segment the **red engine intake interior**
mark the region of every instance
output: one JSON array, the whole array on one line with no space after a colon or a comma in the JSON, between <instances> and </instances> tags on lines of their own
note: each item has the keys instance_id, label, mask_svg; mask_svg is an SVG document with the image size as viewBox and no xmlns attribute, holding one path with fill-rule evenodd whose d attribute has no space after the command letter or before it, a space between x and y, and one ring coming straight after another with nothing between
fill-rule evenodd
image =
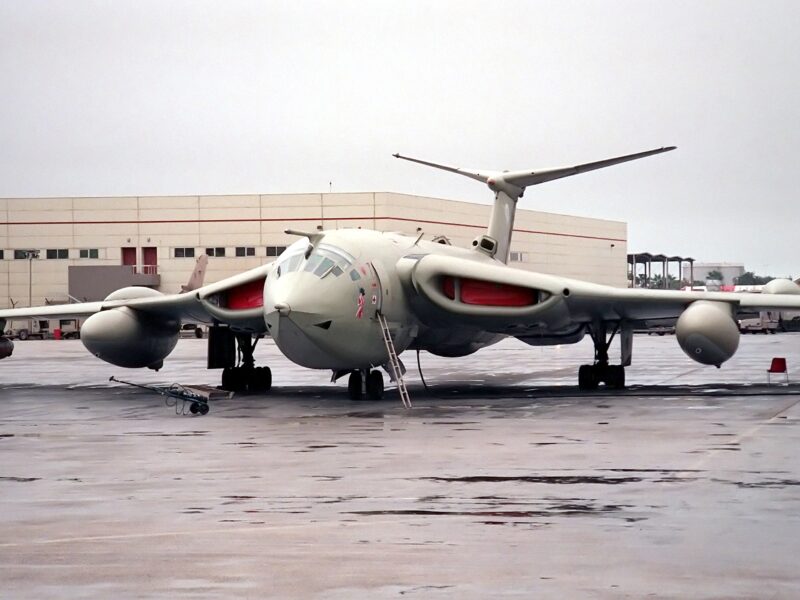
<instances>
[{"instance_id":1,"label":"red engine intake interior","mask_svg":"<svg viewBox=\"0 0 800 600\"><path fill-rule=\"evenodd\" d=\"M528 288L471 279L460 278L460 301L466 304L488 306L520 307L533 305L538 302L538 295L536 291ZM456 280L452 277L443 278L442 292L450 299L456 299Z\"/></svg>"},{"instance_id":2,"label":"red engine intake interior","mask_svg":"<svg viewBox=\"0 0 800 600\"><path fill-rule=\"evenodd\" d=\"M263 296L265 279L261 279L255 281L240 285L228 290L225 294L225 306L230 309L239 310L258 308L263 306Z\"/></svg>"}]
</instances>

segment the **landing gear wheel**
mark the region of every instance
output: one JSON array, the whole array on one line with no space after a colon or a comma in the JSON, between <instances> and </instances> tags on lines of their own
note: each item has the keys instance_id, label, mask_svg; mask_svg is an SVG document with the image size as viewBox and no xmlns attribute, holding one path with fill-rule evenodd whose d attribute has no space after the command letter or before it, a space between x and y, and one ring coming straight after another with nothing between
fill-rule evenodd
<instances>
[{"instance_id":1,"label":"landing gear wheel","mask_svg":"<svg viewBox=\"0 0 800 600\"><path fill-rule=\"evenodd\" d=\"M225 390L230 390L231 386L231 368L227 367L223 369L221 379L221 383L220 387Z\"/></svg>"},{"instance_id":2,"label":"landing gear wheel","mask_svg":"<svg viewBox=\"0 0 800 600\"><path fill-rule=\"evenodd\" d=\"M258 367L248 372L248 387L250 392L265 392L269 390L272 382L271 371L269 367Z\"/></svg>"},{"instance_id":3,"label":"landing gear wheel","mask_svg":"<svg viewBox=\"0 0 800 600\"><path fill-rule=\"evenodd\" d=\"M196 402L192 402L189 408L191 414L198 414L200 405Z\"/></svg>"},{"instance_id":4,"label":"landing gear wheel","mask_svg":"<svg viewBox=\"0 0 800 600\"><path fill-rule=\"evenodd\" d=\"M382 373L377 370L372 370L367 377L366 386L367 396L372 400L378 400L382 399L384 391L384 382Z\"/></svg>"},{"instance_id":5,"label":"landing gear wheel","mask_svg":"<svg viewBox=\"0 0 800 600\"><path fill-rule=\"evenodd\" d=\"M593 390L597 389L599 382L597 368L593 365L581 365L579 369L578 380L579 378L579 390Z\"/></svg>"},{"instance_id":6,"label":"landing gear wheel","mask_svg":"<svg viewBox=\"0 0 800 600\"><path fill-rule=\"evenodd\" d=\"M262 385L262 391L270 391L272 383L272 379L271 368L264 366L266 367L262 367L262 375L261 379Z\"/></svg>"},{"instance_id":7,"label":"landing gear wheel","mask_svg":"<svg viewBox=\"0 0 800 600\"><path fill-rule=\"evenodd\" d=\"M209 411L209 407L208 404L199 404L198 411L200 415L207 415Z\"/></svg>"},{"instance_id":8,"label":"landing gear wheel","mask_svg":"<svg viewBox=\"0 0 800 600\"><path fill-rule=\"evenodd\" d=\"M610 365L606 367L606 372L605 381L607 386L616 389L623 389L625 386L625 371L623 366L619 365Z\"/></svg>"},{"instance_id":9,"label":"landing gear wheel","mask_svg":"<svg viewBox=\"0 0 800 600\"><path fill-rule=\"evenodd\" d=\"M362 376L360 371L352 371L348 380L348 392L351 400L362 400Z\"/></svg>"},{"instance_id":10,"label":"landing gear wheel","mask_svg":"<svg viewBox=\"0 0 800 600\"><path fill-rule=\"evenodd\" d=\"M241 390L241 386L239 372L239 368L233 367L230 367L223 369L221 384L222 389L235 392Z\"/></svg>"}]
</instances>

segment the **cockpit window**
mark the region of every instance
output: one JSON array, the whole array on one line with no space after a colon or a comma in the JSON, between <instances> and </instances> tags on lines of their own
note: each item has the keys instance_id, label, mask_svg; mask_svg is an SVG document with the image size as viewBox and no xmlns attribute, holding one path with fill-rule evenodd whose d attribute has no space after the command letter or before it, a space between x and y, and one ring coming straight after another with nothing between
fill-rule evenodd
<instances>
[{"instance_id":1,"label":"cockpit window","mask_svg":"<svg viewBox=\"0 0 800 600\"><path fill-rule=\"evenodd\" d=\"M327 273L327 272L331 270L334 265L334 261L329 258L322 258L318 266L314 270L314 274L320 277L324 277Z\"/></svg>"},{"instance_id":2,"label":"cockpit window","mask_svg":"<svg viewBox=\"0 0 800 600\"><path fill-rule=\"evenodd\" d=\"M312 273L321 278L330 275L337 277L343 274L348 267L354 263L355 259L347 252L337 247L321 242L311 253L306 260L305 255L308 244L297 244L290 247L286 254L279 259L276 269L276 276L280 277L288 273L302 270Z\"/></svg>"},{"instance_id":3,"label":"cockpit window","mask_svg":"<svg viewBox=\"0 0 800 600\"><path fill-rule=\"evenodd\" d=\"M313 253L307 260L304 266L304 271L313 272L319 264L324 258L317 253Z\"/></svg>"}]
</instances>

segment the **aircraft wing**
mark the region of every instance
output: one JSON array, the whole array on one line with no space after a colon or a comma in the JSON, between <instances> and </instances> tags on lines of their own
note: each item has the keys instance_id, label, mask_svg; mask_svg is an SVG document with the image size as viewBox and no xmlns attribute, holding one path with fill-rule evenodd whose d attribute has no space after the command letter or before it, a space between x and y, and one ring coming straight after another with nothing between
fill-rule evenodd
<instances>
[{"instance_id":1,"label":"aircraft wing","mask_svg":"<svg viewBox=\"0 0 800 600\"><path fill-rule=\"evenodd\" d=\"M481 261L432 254L416 258L402 258L398 267L417 313L423 321L445 322L523 338L538 335L565 335L583 325L597 321L616 322L620 321L641 322L651 320L677 318L687 306L700 299L730 304L732 315L769 310L800 309L800 287L794 285L789 293L760 293L699 292L618 288L502 266L491 260Z\"/></svg>"},{"instance_id":2,"label":"aircraft wing","mask_svg":"<svg viewBox=\"0 0 800 600\"><path fill-rule=\"evenodd\" d=\"M272 265L267 264L187 293L171 294L159 294L147 288L141 288L141 295L136 288L125 288L128 293L118 295L114 293L103 301L0 310L0 321L30 318L74 318L87 317L102 311L125 307L158 319L209 323L216 322L225 323L236 328L265 334L266 328L263 316L263 284Z\"/></svg>"}]
</instances>

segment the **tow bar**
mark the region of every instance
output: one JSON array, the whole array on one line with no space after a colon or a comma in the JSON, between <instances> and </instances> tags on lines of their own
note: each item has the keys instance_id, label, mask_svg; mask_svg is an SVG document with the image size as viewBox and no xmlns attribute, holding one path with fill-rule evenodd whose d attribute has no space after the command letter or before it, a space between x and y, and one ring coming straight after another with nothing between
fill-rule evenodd
<instances>
[{"instance_id":1,"label":"tow bar","mask_svg":"<svg viewBox=\"0 0 800 600\"><path fill-rule=\"evenodd\" d=\"M144 385L117 379L113 375L108 380L151 391L165 397L165 404L169 407L174 407L177 415L186 415L187 411L193 415L206 415L209 411L209 401L213 393L219 393L218 389L207 389L203 386L195 387L186 386L176 383L168 385ZM222 397L229 398L233 395L229 392L223 392Z\"/></svg>"}]
</instances>

